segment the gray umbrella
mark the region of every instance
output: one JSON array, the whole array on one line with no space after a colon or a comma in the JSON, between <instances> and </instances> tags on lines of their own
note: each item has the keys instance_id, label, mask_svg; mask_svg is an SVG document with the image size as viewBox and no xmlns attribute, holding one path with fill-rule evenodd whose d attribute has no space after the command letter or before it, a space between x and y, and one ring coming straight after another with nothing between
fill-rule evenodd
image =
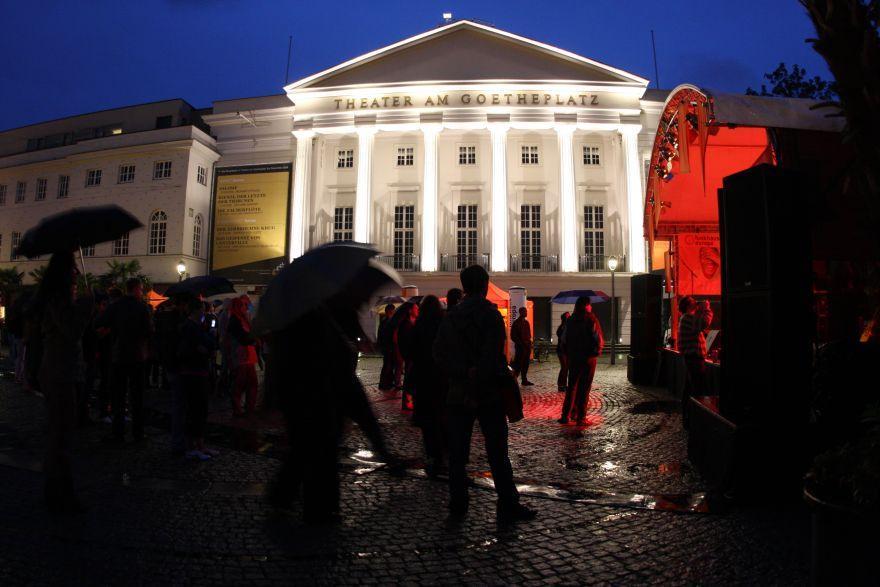
<instances>
[{"instance_id":1,"label":"gray umbrella","mask_svg":"<svg viewBox=\"0 0 880 587\"><path fill-rule=\"evenodd\" d=\"M274 277L261 297L253 328L257 335L284 329L300 317L317 307L326 300L343 292L352 297L366 299L380 287L389 281L401 282L394 270L372 259L378 253L371 245L348 242L323 245L310 250L282 270Z\"/></svg>"}]
</instances>

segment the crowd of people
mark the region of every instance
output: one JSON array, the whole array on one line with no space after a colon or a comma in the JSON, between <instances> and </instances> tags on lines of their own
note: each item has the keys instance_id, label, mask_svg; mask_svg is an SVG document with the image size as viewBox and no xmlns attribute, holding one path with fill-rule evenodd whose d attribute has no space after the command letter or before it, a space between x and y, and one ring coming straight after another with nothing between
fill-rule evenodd
<instances>
[{"instance_id":1,"label":"crowd of people","mask_svg":"<svg viewBox=\"0 0 880 587\"><path fill-rule=\"evenodd\" d=\"M27 388L46 397L49 429L45 464L47 505L55 512L80 510L74 486L70 455L75 427L92 425L97 420L112 424L106 443L124 446L129 421L132 443L144 442L145 426L144 392L149 383L169 389L171 401L171 446L173 454L204 462L219 454L204 442L209 398L228 393L234 418L254 414L258 407L257 365L266 368L265 402L281 410L287 423L290 451L267 496L271 504L282 508L301 496L307 521L320 523L335 519L339 510L338 448L348 420L358 423L378 455L393 469L401 461L389 451L357 373L357 342L365 336L356 315L367 301L342 292L325 301L286 327L257 337L252 333L250 300L245 295L210 304L195 292L175 295L154 310L144 300L143 284L136 277L127 281L123 290L77 292L78 274L72 253L55 253L35 296L22 306L22 328L13 333L18 372ZM531 349L531 330L524 307L508 333L517 348L511 363L507 359L507 330L498 308L486 299L489 277L484 269L475 265L461 272L462 289L449 289L444 303L434 295L383 309L376 340L384 358L378 387L385 392L400 391L403 410L412 412L412 422L421 429L428 476L449 475L449 513L460 517L468 511L467 467L474 424L479 422L498 498L498 519L513 521L531 519L536 513L520 504L508 452L509 385L519 379L527 386ZM601 328L586 298L582 298L559 328L560 391L566 391L561 422L584 421L590 386L603 343Z\"/></svg>"}]
</instances>

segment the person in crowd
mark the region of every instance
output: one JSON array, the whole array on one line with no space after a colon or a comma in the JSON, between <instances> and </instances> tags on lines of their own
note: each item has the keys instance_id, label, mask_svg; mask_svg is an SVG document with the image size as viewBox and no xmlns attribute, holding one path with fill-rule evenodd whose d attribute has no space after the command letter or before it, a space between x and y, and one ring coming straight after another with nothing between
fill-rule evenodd
<instances>
[{"instance_id":1,"label":"person in crowd","mask_svg":"<svg viewBox=\"0 0 880 587\"><path fill-rule=\"evenodd\" d=\"M447 310L448 310L456 306L461 300L463 296L463 291L459 288L452 288L447 291L446 298L446 306Z\"/></svg>"},{"instance_id":2,"label":"person in crowd","mask_svg":"<svg viewBox=\"0 0 880 587\"><path fill-rule=\"evenodd\" d=\"M82 354L82 338L92 316L93 301L90 295L77 299L76 283L77 271L72 252L57 252L51 257L32 308L31 321L39 326L39 351L40 361L36 375L41 389L46 398L48 429L44 467L46 503L51 513L78 513L84 510L76 495L71 460L74 430L77 416L77 385L82 383L84 376L84 366Z\"/></svg>"},{"instance_id":3,"label":"person in crowd","mask_svg":"<svg viewBox=\"0 0 880 587\"><path fill-rule=\"evenodd\" d=\"M380 320L377 332L377 344L382 355L383 361L378 388L382 391L390 391L396 387L397 377L396 369L397 365L396 356L394 352L392 321L395 309L394 305L389 303L385 306L383 314L380 316Z\"/></svg>"},{"instance_id":4,"label":"person in crowd","mask_svg":"<svg viewBox=\"0 0 880 587\"><path fill-rule=\"evenodd\" d=\"M13 366L15 382L21 384L25 383L25 352L25 330L27 297L23 294L16 294L9 301L9 308L5 323L9 337L10 351L10 357Z\"/></svg>"},{"instance_id":5,"label":"person in crowd","mask_svg":"<svg viewBox=\"0 0 880 587\"><path fill-rule=\"evenodd\" d=\"M271 341L274 365L273 383L286 421L290 449L267 495L269 503L278 508L287 508L302 490L303 515L306 522L314 524L336 522L339 510L338 447L348 419L358 424L379 457L390 463L396 460L388 452L378 423L372 411L363 387L356 374L357 358L354 341L363 335L357 319L357 310L366 300L355 299L342 293L307 313L283 330L272 335Z\"/></svg>"},{"instance_id":6,"label":"person in crowd","mask_svg":"<svg viewBox=\"0 0 880 587\"><path fill-rule=\"evenodd\" d=\"M186 450L186 437L185 430L188 399L187 392L179 379L178 372L178 345L181 334L181 328L188 316L190 303L195 299L192 295L182 294L173 297L158 307L155 316L155 323L156 335L159 347L159 359L169 384L171 393L171 449L173 455L183 455Z\"/></svg>"},{"instance_id":7,"label":"person in crowd","mask_svg":"<svg viewBox=\"0 0 880 587\"><path fill-rule=\"evenodd\" d=\"M127 397L132 421L132 435L135 442L143 441L145 420L143 398L146 361L153 327L151 313L143 298L143 285L140 279L135 277L127 280L125 286L125 295L117 301L109 305L98 325L107 327L113 340L111 372L113 431L108 441L119 444L124 443L125 431L125 410Z\"/></svg>"},{"instance_id":8,"label":"person in crowd","mask_svg":"<svg viewBox=\"0 0 880 587\"><path fill-rule=\"evenodd\" d=\"M515 376L521 377L521 384L524 386L533 386L532 382L528 380L528 372L531 358L532 346L532 340L531 327L528 321L528 311L525 306L519 309L519 314L511 326L511 339L515 346L515 352L512 366Z\"/></svg>"},{"instance_id":9,"label":"person in crowd","mask_svg":"<svg viewBox=\"0 0 880 587\"><path fill-rule=\"evenodd\" d=\"M106 296L96 301L97 305L93 327L97 338L97 372L99 380L97 394L97 404L96 408L98 420L105 424L112 424L111 409L111 384L113 339L109 328L104 324L104 316L110 304L121 297L119 288L109 288Z\"/></svg>"},{"instance_id":10,"label":"person in crowd","mask_svg":"<svg viewBox=\"0 0 880 587\"><path fill-rule=\"evenodd\" d=\"M467 513L469 502L465 467L468 460L474 422L479 421L498 499L497 511L498 519L503 523L533 519L537 512L520 504L519 495L513 480L513 473L508 453L508 428L505 410L498 383L500 377L507 369L505 353L506 337L504 321L496 306L487 300L489 276L485 269L476 264L463 270L460 277L465 296L461 303L449 310L439 329L433 348L435 361L449 378L447 395L449 448L449 508L452 516L459 517Z\"/></svg>"},{"instance_id":11,"label":"person in crowd","mask_svg":"<svg viewBox=\"0 0 880 587\"><path fill-rule=\"evenodd\" d=\"M95 390L95 382L98 376L98 364L99 338L95 322L98 312L104 304L105 296L94 295L95 309L83 334L82 342L84 365L84 377L82 385L78 386L77 395L77 423L79 427L86 427L94 424L89 413L89 405L91 397Z\"/></svg>"},{"instance_id":12,"label":"person in crowd","mask_svg":"<svg viewBox=\"0 0 880 587\"><path fill-rule=\"evenodd\" d=\"M570 312L564 312L561 316L560 324L557 328L556 333L557 343L556 348L556 352L560 365L557 381L558 392L567 392L568 367L567 356L562 342L562 338L565 328L566 322L570 316Z\"/></svg>"},{"instance_id":13,"label":"person in crowd","mask_svg":"<svg viewBox=\"0 0 880 587\"><path fill-rule=\"evenodd\" d=\"M566 425L573 416L578 426L586 425L586 414L590 391L594 377L598 358L602 351L604 344L602 329L597 317L593 313L589 297L579 297L576 301L573 314L566 320L562 338L562 344L566 353L568 368L568 384L559 422Z\"/></svg>"},{"instance_id":14,"label":"person in crowd","mask_svg":"<svg viewBox=\"0 0 880 587\"><path fill-rule=\"evenodd\" d=\"M397 362L402 371L403 375L401 390L401 409L411 411L413 407L413 392L412 365L413 354L412 331L418 316L418 306L412 302L405 302L397 311L401 314L398 318L394 339L398 357Z\"/></svg>"},{"instance_id":15,"label":"person in crowd","mask_svg":"<svg viewBox=\"0 0 880 587\"><path fill-rule=\"evenodd\" d=\"M412 344L413 374L415 394L414 401L414 423L422 429L423 444L426 456L426 472L430 477L434 477L445 468L446 454L445 414L446 384L445 377L433 358L433 347L444 312L440 299L433 295L427 295L421 300L419 314L412 332Z\"/></svg>"},{"instance_id":16,"label":"person in crowd","mask_svg":"<svg viewBox=\"0 0 880 587\"><path fill-rule=\"evenodd\" d=\"M705 300L698 302L691 296L686 296L679 302L679 308L681 315L679 322L678 343L678 350L683 356L687 371L687 379L682 399L682 413L683 423L686 427L688 423L688 404L690 397L706 392L707 388L706 377L706 338L713 316L709 303Z\"/></svg>"},{"instance_id":17,"label":"person in crowd","mask_svg":"<svg viewBox=\"0 0 880 587\"><path fill-rule=\"evenodd\" d=\"M256 371L257 357L257 340L251 335L251 325L246 302L243 296L232 300L230 307L230 315L227 330L231 345L230 354L233 382L233 417L242 417L255 414L257 399L258 383ZM246 402L243 409L242 402L243 397Z\"/></svg>"},{"instance_id":18,"label":"person in crowd","mask_svg":"<svg viewBox=\"0 0 880 587\"><path fill-rule=\"evenodd\" d=\"M204 440L207 416L212 356L218 346L215 338L204 326L205 304L196 298L191 297L180 302L181 308L185 308L186 317L179 326L179 338L176 347L176 381L186 399L185 424L188 447L185 457L204 461L218 455L217 451L206 446Z\"/></svg>"}]
</instances>

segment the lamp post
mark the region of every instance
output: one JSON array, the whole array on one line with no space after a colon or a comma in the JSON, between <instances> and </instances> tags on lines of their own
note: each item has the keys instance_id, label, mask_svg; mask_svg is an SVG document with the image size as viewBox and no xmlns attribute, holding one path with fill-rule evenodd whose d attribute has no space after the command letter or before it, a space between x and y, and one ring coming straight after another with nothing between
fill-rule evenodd
<instances>
[{"instance_id":1,"label":"lamp post","mask_svg":"<svg viewBox=\"0 0 880 587\"><path fill-rule=\"evenodd\" d=\"M618 259L614 256L609 256L607 263L608 268L611 272L611 285L612 319L612 330L611 353L611 365L616 365L616 360L617 325L617 310L615 288L615 273L618 266Z\"/></svg>"},{"instance_id":2,"label":"lamp post","mask_svg":"<svg viewBox=\"0 0 880 587\"><path fill-rule=\"evenodd\" d=\"M180 260L177 265L176 267L178 275L178 280L179 282L183 280L184 276L186 273L186 266L183 260Z\"/></svg>"}]
</instances>

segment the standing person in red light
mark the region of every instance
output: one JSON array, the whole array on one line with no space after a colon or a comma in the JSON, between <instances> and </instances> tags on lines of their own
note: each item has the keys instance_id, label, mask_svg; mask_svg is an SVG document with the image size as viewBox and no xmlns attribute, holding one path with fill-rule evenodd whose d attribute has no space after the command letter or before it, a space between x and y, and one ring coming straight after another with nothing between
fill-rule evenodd
<instances>
[{"instance_id":1,"label":"standing person in red light","mask_svg":"<svg viewBox=\"0 0 880 587\"><path fill-rule=\"evenodd\" d=\"M561 315L561 321L556 331L557 341L556 353L560 363L560 367L557 379L558 392L567 392L568 366L568 361L565 349L562 343L562 338L565 328L566 323L571 314L566 312Z\"/></svg>"},{"instance_id":2,"label":"standing person in red light","mask_svg":"<svg viewBox=\"0 0 880 587\"><path fill-rule=\"evenodd\" d=\"M530 386L534 384L527 378L530 362L530 358L532 349L532 337L530 324L527 319L528 315L528 311L526 307L522 307L519 311L519 316L516 318L511 326L511 339L514 343L515 347L515 354L512 366L514 372L514 376L521 376L521 384L524 386Z\"/></svg>"},{"instance_id":3,"label":"standing person in red light","mask_svg":"<svg viewBox=\"0 0 880 587\"><path fill-rule=\"evenodd\" d=\"M713 318L713 313L707 300L697 302L692 296L685 296L679 303L679 309L682 315L679 322L678 349L683 356L687 370L687 379L682 399L682 417L684 426L687 427L688 421L687 407L690 397L706 392L707 386L705 372L706 368L705 361L707 351L705 337Z\"/></svg>"},{"instance_id":4,"label":"standing person in red light","mask_svg":"<svg viewBox=\"0 0 880 587\"><path fill-rule=\"evenodd\" d=\"M230 357L232 364L233 390L233 417L240 417L254 413L256 407L257 393L257 383L256 366L257 362L256 339L252 336L250 320L245 300L241 298L234 298L230 306L230 313L227 331L231 344ZM242 399L243 395L245 399L246 411L242 408Z\"/></svg>"},{"instance_id":5,"label":"standing person in red light","mask_svg":"<svg viewBox=\"0 0 880 587\"><path fill-rule=\"evenodd\" d=\"M593 313L589 297L579 297L576 301L573 314L567 319L561 338L562 345L566 353L569 372L566 394L559 423L566 425L571 417L576 418L577 425L586 425L586 413L590 391L594 377L598 358L604 346L604 339L598 319Z\"/></svg>"}]
</instances>

